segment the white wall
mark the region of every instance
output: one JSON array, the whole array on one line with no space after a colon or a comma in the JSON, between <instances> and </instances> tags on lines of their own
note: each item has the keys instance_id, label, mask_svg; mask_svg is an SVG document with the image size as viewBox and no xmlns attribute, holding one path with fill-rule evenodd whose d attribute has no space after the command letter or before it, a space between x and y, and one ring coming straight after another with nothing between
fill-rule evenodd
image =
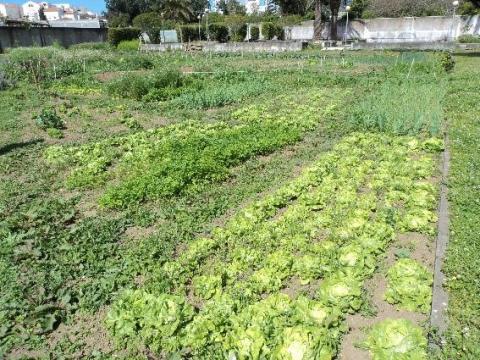
<instances>
[{"instance_id":1,"label":"white wall","mask_svg":"<svg viewBox=\"0 0 480 360\"><path fill-rule=\"evenodd\" d=\"M381 18L350 21L347 33L347 37L351 39L358 39L374 43L414 43L446 41L451 41L463 34L476 34L480 35L480 16L458 16L454 19L450 17L390 18ZM286 27L286 33L287 39L298 40L309 40L313 39L313 23L301 26ZM338 36L343 37L345 26L345 22L341 21L338 26ZM325 24L323 34L323 38L329 38L329 24Z\"/></svg>"}]
</instances>

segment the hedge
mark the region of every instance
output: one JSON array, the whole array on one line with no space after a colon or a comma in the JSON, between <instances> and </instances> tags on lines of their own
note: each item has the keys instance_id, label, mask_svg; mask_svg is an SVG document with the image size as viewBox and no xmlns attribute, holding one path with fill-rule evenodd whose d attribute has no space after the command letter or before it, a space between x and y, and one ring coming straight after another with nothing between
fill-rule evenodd
<instances>
[{"instance_id":1,"label":"hedge","mask_svg":"<svg viewBox=\"0 0 480 360\"><path fill-rule=\"evenodd\" d=\"M229 37L229 30L227 26L223 24L219 23L214 23L209 25L210 38L213 40L220 42L227 42Z\"/></svg>"},{"instance_id":2,"label":"hedge","mask_svg":"<svg viewBox=\"0 0 480 360\"><path fill-rule=\"evenodd\" d=\"M200 30L201 40L199 37L199 29L198 25L181 25L177 28L179 35L179 36L182 42L188 42L202 40L206 40L206 29L204 25L200 26Z\"/></svg>"},{"instance_id":3,"label":"hedge","mask_svg":"<svg viewBox=\"0 0 480 360\"><path fill-rule=\"evenodd\" d=\"M280 25L275 24L271 22L265 22L263 23L262 24L262 33L263 37L267 40L272 40L275 36L279 40L283 40L284 38L284 31L282 26Z\"/></svg>"},{"instance_id":4,"label":"hedge","mask_svg":"<svg viewBox=\"0 0 480 360\"><path fill-rule=\"evenodd\" d=\"M260 30L258 26L252 26L250 29L250 41L258 41L260 37Z\"/></svg>"},{"instance_id":5,"label":"hedge","mask_svg":"<svg viewBox=\"0 0 480 360\"><path fill-rule=\"evenodd\" d=\"M240 23L238 24L231 24L230 27L230 32L231 36L230 37L232 41L238 42L242 42L246 39L248 27L246 23Z\"/></svg>"},{"instance_id":6,"label":"hedge","mask_svg":"<svg viewBox=\"0 0 480 360\"><path fill-rule=\"evenodd\" d=\"M141 34L141 30L138 28L128 27L130 28L109 28L108 31L108 40L113 46L117 46L121 41L132 40L138 39Z\"/></svg>"}]
</instances>

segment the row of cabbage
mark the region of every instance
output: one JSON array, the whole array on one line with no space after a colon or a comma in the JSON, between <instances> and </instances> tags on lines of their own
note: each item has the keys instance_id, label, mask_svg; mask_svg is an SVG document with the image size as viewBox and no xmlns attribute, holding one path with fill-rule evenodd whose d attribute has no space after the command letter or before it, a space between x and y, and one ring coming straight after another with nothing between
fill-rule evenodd
<instances>
[{"instance_id":1,"label":"row of cabbage","mask_svg":"<svg viewBox=\"0 0 480 360\"><path fill-rule=\"evenodd\" d=\"M342 336L347 329L345 318L348 313L358 312L364 304L364 283L375 271L379 259L398 232L414 231L433 235L436 218L436 187L429 181L436 168L436 152L442 148L442 142L435 139L420 141L410 137L394 137L386 135L355 133L343 140L294 180L243 209L224 226L213 231L210 237L196 240L173 261L166 263L153 277L157 279L149 288L125 292L112 307L106 321L113 335L124 345L146 346L156 353L211 359L330 359L336 357ZM407 353L415 347L420 357L425 354L423 343L415 342L401 350Z\"/></svg>"},{"instance_id":2,"label":"row of cabbage","mask_svg":"<svg viewBox=\"0 0 480 360\"><path fill-rule=\"evenodd\" d=\"M299 103L294 96L281 96L264 105L247 106L233 112L231 121L227 122L208 123L192 121L111 138L81 146L50 146L46 152L46 158L50 163L66 168L69 173L66 182L68 188L93 188L107 184L107 189L100 199L100 204L111 208L120 207L195 190L207 183L222 180L229 176L229 169L255 155L270 153L286 145L293 144L302 139L306 132L314 129L321 122L334 113L336 107L335 92L319 90L310 94L305 94L305 103Z\"/></svg>"}]
</instances>

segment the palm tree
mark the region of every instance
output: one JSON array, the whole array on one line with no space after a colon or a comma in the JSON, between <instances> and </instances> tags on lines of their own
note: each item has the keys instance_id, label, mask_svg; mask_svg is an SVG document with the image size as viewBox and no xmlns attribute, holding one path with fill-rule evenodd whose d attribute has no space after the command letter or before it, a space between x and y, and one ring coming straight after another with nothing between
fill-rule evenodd
<instances>
[{"instance_id":1,"label":"palm tree","mask_svg":"<svg viewBox=\"0 0 480 360\"><path fill-rule=\"evenodd\" d=\"M165 19L167 19L182 22L187 22L191 20L194 16L190 0L164 0L161 6L161 10Z\"/></svg>"}]
</instances>

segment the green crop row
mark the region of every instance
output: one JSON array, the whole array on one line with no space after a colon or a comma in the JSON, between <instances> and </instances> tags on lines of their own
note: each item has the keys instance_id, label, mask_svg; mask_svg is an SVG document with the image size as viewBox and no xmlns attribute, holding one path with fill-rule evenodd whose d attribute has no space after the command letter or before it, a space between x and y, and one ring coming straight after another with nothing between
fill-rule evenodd
<instances>
[{"instance_id":1,"label":"green crop row","mask_svg":"<svg viewBox=\"0 0 480 360\"><path fill-rule=\"evenodd\" d=\"M92 187L110 180L117 180L117 184L108 186L99 203L107 207L122 207L132 204L161 197L170 196L187 191L192 191L206 183L222 180L229 176L229 168L255 155L269 153L283 146L297 142L308 131L314 129L317 125L334 111L336 101L333 93L320 92L306 96L309 100L308 105L302 105L287 97L281 97L274 100L283 104L273 115L264 114L253 106L233 114L235 125L227 123L204 124L197 122L190 122L132 134L78 147L68 147L54 146L46 150L46 157L50 162L73 168L66 182L70 188Z\"/></svg>"},{"instance_id":2,"label":"green crop row","mask_svg":"<svg viewBox=\"0 0 480 360\"><path fill-rule=\"evenodd\" d=\"M435 233L437 188L429 182L436 169L436 152L443 148L442 140L431 139L421 142L413 138L357 133L346 138L293 181L242 210L223 227L214 230L211 237L196 240L173 261L168 262L152 276L155 280L142 290L126 292L113 306L107 317L107 325L121 345L143 344L155 352L174 353L209 359L223 358L248 359L333 358L337 352L342 335L346 331L345 314L359 312L363 305L363 283L375 271L379 257L398 232L416 231L427 234ZM415 350L424 355L424 348Z\"/></svg>"}]
</instances>

